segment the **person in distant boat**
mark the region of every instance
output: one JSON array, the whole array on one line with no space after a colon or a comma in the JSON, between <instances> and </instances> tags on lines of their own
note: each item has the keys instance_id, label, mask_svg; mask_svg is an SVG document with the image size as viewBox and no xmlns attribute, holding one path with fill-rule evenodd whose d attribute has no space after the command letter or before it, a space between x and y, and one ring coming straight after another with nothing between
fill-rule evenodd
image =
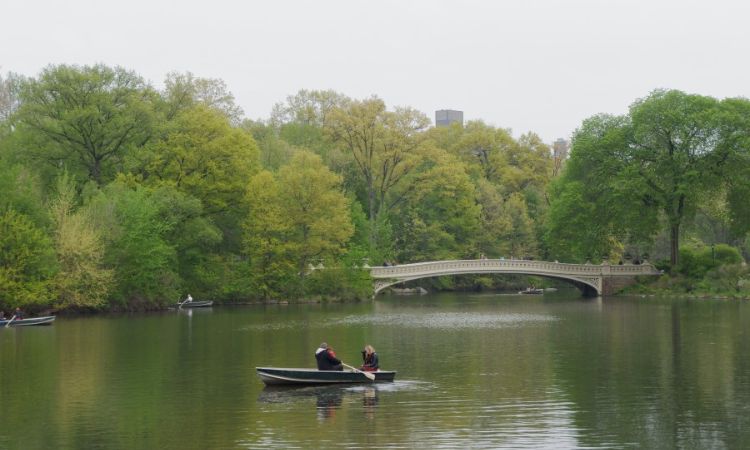
<instances>
[{"instance_id":1,"label":"person in distant boat","mask_svg":"<svg viewBox=\"0 0 750 450\"><path fill-rule=\"evenodd\" d=\"M368 344L364 348L362 352L363 364L361 367L361 370L366 371L375 371L379 370L379 365L378 356L375 350L372 346Z\"/></svg>"},{"instance_id":2,"label":"person in distant boat","mask_svg":"<svg viewBox=\"0 0 750 450\"><path fill-rule=\"evenodd\" d=\"M188 303L193 301L192 295L188 294L186 299L186 303L187 301Z\"/></svg>"},{"instance_id":3,"label":"person in distant boat","mask_svg":"<svg viewBox=\"0 0 750 450\"><path fill-rule=\"evenodd\" d=\"M0 320L5 320L5 316L4 311L1 311L0 309Z\"/></svg>"},{"instance_id":4,"label":"person in distant boat","mask_svg":"<svg viewBox=\"0 0 750 450\"><path fill-rule=\"evenodd\" d=\"M14 314L15 316L15 320L20 320L24 318L24 314L20 307L17 307L15 310Z\"/></svg>"},{"instance_id":5,"label":"person in distant boat","mask_svg":"<svg viewBox=\"0 0 750 450\"><path fill-rule=\"evenodd\" d=\"M343 371L343 363L337 358L333 348L329 347L327 343L323 342L316 351L315 354L318 370L328 370Z\"/></svg>"}]
</instances>

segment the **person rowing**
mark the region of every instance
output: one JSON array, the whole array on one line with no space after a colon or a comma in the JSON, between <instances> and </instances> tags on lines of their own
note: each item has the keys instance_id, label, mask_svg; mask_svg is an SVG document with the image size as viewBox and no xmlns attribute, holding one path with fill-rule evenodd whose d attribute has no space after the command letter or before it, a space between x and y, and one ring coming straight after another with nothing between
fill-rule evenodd
<instances>
[{"instance_id":1,"label":"person rowing","mask_svg":"<svg viewBox=\"0 0 750 450\"><path fill-rule=\"evenodd\" d=\"M332 347L329 347L327 343L323 341L315 353L318 369L319 370L324 370L343 371L343 364L337 357Z\"/></svg>"}]
</instances>

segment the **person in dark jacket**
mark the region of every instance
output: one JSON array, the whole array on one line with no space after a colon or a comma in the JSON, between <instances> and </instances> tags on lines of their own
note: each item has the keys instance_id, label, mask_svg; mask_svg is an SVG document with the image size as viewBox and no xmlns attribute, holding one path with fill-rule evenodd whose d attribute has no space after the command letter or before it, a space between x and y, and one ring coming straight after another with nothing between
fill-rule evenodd
<instances>
[{"instance_id":1,"label":"person in dark jacket","mask_svg":"<svg viewBox=\"0 0 750 450\"><path fill-rule=\"evenodd\" d=\"M375 371L379 370L379 365L378 356L374 349L371 345L366 345L362 353L363 360L364 364L361 366L361 370L366 371Z\"/></svg>"},{"instance_id":2,"label":"person in dark jacket","mask_svg":"<svg viewBox=\"0 0 750 450\"><path fill-rule=\"evenodd\" d=\"M343 363L337 358L333 348L330 348L327 343L323 342L316 351L315 355L317 362L318 370L328 370L343 371Z\"/></svg>"}]
</instances>

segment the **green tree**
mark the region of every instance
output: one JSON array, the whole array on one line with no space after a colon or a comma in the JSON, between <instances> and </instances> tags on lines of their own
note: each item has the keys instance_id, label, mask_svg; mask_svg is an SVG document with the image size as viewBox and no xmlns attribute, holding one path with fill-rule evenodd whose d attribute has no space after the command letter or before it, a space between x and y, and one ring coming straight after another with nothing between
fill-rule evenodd
<instances>
[{"instance_id":1,"label":"green tree","mask_svg":"<svg viewBox=\"0 0 750 450\"><path fill-rule=\"evenodd\" d=\"M279 197L289 229L288 239L295 244L294 253L299 273L304 274L311 262L319 259L334 258L343 253L346 244L353 234L354 230L349 213L348 200L341 190L341 177L331 172L323 163L319 156L303 151L295 155L289 165L282 167L278 174L279 186Z\"/></svg>"},{"instance_id":2,"label":"green tree","mask_svg":"<svg viewBox=\"0 0 750 450\"><path fill-rule=\"evenodd\" d=\"M511 244L508 238L511 234L513 229L513 224L508 214L508 209L499 187L483 178L476 181L477 201L481 208L481 225L477 233L477 251L489 257L511 256Z\"/></svg>"},{"instance_id":3,"label":"green tree","mask_svg":"<svg viewBox=\"0 0 750 450\"><path fill-rule=\"evenodd\" d=\"M161 221L170 225L163 236L165 242L176 251L176 271L180 276L182 292L190 292L193 296L220 299L225 298L232 290L229 286L227 279L233 276L226 261L235 259L235 254L220 252L220 246L223 240L223 233L205 213L202 202L194 197L171 186L154 187L150 198L154 203Z\"/></svg>"},{"instance_id":4,"label":"green tree","mask_svg":"<svg viewBox=\"0 0 750 450\"><path fill-rule=\"evenodd\" d=\"M139 156L140 169L147 184L172 186L195 197L201 201L209 214L227 213L233 211L236 205L241 204L243 190L248 178L258 170L258 148L252 136L245 131L231 127L227 119L215 111L203 105L197 105L181 111L167 126L167 130L163 137L151 143Z\"/></svg>"},{"instance_id":5,"label":"green tree","mask_svg":"<svg viewBox=\"0 0 750 450\"><path fill-rule=\"evenodd\" d=\"M113 271L104 267L104 243L99 231L95 229L84 210L74 211L75 201L75 188L65 173L58 181L57 194L49 206L55 229L55 246L58 264L60 268L54 279L54 288L57 299L56 306L60 308L103 308L113 285Z\"/></svg>"},{"instance_id":6,"label":"green tree","mask_svg":"<svg viewBox=\"0 0 750 450\"><path fill-rule=\"evenodd\" d=\"M19 307L38 307L49 304L53 297L50 287L50 283L56 270L54 256L54 250L51 240L28 217L11 209L5 209L0 215L0 303L10 308Z\"/></svg>"},{"instance_id":7,"label":"green tree","mask_svg":"<svg viewBox=\"0 0 750 450\"><path fill-rule=\"evenodd\" d=\"M242 119L243 113L242 109L235 103L235 99L223 80L217 79L196 77L190 72L183 73L171 72L167 75L165 82L165 88L162 96L166 104L166 120L171 120L181 111L200 104L222 114L234 125L238 125Z\"/></svg>"},{"instance_id":8,"label":"green tree","mask_svg":"<svg viewBox=\"0 0 750 450\"><path fill-rule=\"evenodd\" d=\"M199 200L202 205L201 210L207 219L222 231L222 242L218 250L225 254L238 253L241 246L241 224L246 207L243 193L248 179L259 169L257 144L249 133L241 129L232 127L224 115L204 105L199 104L183 110L169 122L164 125L161 135L140 151L134 164L146 185L153 187L171 187Z\"/></svg>"},{"instance_id":9,"label":"green tree","mask_svg":"<svg viewBox=\"0 0 750 450\"><path fill-rule=\"evenodd\" d=\"M630 122L629 144L624 150L624 157L627 164L626 173L637 183L645 184L651 197L656 203L667 219L670 236L670 261L673 266L678 263L680 228L685 220L694 214L699 193L719 184L720 166L727 160L717 152L718 123L716 119L719 103L713 98L687 94L677 91L656 91L647 98L636 102L630 109Z\"/></svg>"},{"instance_id":10,"label":"green tree","mask_svg":"<svg viewBox=\"0 0 750 450\"><path fill-rule=\"evenodd\" d=\"M306 125L320 128L326 124L328 116L334 109L342 107L351 101L349 98L341 94L331 90L300 90L294 95L288 96L285 103L278 103L274 105L271 115L270 122L271 125L278 128L285 124L295 123L301 125Z\"/></svg>"},{"instance_id":11,"label":"green tree","mask_svg":"<svg viewBox=\"0 0 750 450\"><path fill-rule=\"evenodd\" d=\"M331 138L349 152L355 162L364 187L368 216L371 226L370 244L372 248L377 248L379 244L376 232L381 215L386 214L402 199L398 196L391 195L397 187L404 191L402 184L408 179L408 175L422 162L422 132L429 124L429 119L421 113L409 108L398 108L393 112L387 111L384 102L376 97L360 101L352 101L341 107L333 109L326 118L326 126Z\"/></svg>"},{"instance_id":12,"label":"green tree","mask_svg":"<svg viewBox=\"0 0 750 450\"><path fill-rule=\"evenodd\" d=\"M90 205L94 222L105 238L106 248L104 263L115 270L115 286L111 298L114 308L139 309L161 307L176 300L178 295L179 279L175 271L176 266L174 246L167 242L166 237L175 225L161 215L158 202L153 198L153 194L148 188L141 186L130 188L118 181L109 185L91 200Z\"/></svg>"},{"instance_id":13,"label":"green tree","mask_svg":"<svg viewBox=\"0 0 750 450\"><path fill-rule=\"evenodd\" d=\"M418 261L472 257L476 252L476 241L481 220L481 208L476 201L477 194L474 185L466 172L464 165L454 157L445 153L437 153L427 169L420 171L408 192L404 194L403 207L399 207L396 216L397 247L399 251L399 259L407 261Z\"/></svg>"},{"instance_id":14,"label":"green tree","mask_svg":"<svg viewBox=\"0 0 750 450\"><path fill-rule=\"evenodd\" d=\"M249 207L248 219L244 223L245 238L244 247L250 262L250 286L261 298L270 299L283 294L286 287L295 282L294 271L295 266L291 246L288 240L289 228L280 198L279 186L271 172L261 171L250 180L247 190L247 203Z\"/></svg>"},{"instance_id":15,"label":"green tree","mask_svg":"<svg viewBox=\"0 0 750 450\"><path fill-rule=\"evenodd\" d=\"M269 172L263 171L251 179L247 191L249 215L245 225L245 248L250 260L253 285L261 296L268 298L278 295L299 295L305 292L303 282L311 264L316 266L324 261L333 262L346 250L346 245L354 231L350 216L348 200L340 190L341 178L326 168L319 156L306 151L298 152L289 164L281 168L276 178Z\"/></svg>"},{"instance_id":16,"label":"green tree","mask_svg":"<svg viewBox=\"0 0 750 450\"><path fill-rule=\"evenodd\" d=\"M659 213L666 221L670 242L670 261L673 266L678 263L680 232L682 226L693 217L703 193L717 189L724 183L728 163L738 151L737 145L730 142L737 128L722 118L721 103L712 98L675 91L659 90L633 104L627 117L613 117L601 116L589 119L574 136L571 160L563 178L568 182L579 181L584 191L585 200L593 203L597 216L592 216L591 225L602 235L615 236L619 241L625 233L634 239L653 234ZM559 218L571 215L556 213L555 217ZM619 230L620 237L613 234L612 229ZM560 228L563 224L553 224L551 228Z\"/></svg>"},{"instance_id":17,"label":"green tree","mask_svg":"<svg viewBox=\"0 0 750 450\"><path fill-rule=\"evenodd\" d=\"M723 153L727 155L726 188L730 222L732 230L735 236L744 237L750 230L750 204L747 200L750 193L750 99L724 99L722 103L720 120L721 126L719 132L721 137L720 142Z\"/></svg>"},{"instance_id":18,"label":"green tree","mask_svg":"<svg viewBox=\"0 0 750 450\"><path fill-rule=\"evenodd\" d=\"M278 103L274 107L267 125L274 131L274 135L280 141L286 143L288 147L278 146L272 149L281 151L280 156L289 155L289 146L293 149L307 149L321 156L328 167L338 173L342 173L350 169L351 161L338 146L332 145L325 132L324 128L332 112L338 108L343 108L352 101L347 97L332 90L321 91L315 90L301 90L294 95L288 96L285 103Z\"/></svg>"},{"instance_id":19,"label":"green tree","mask_svg":"<svg viewBox=\"0 0 750 450\"><path fill-rule=\"evenodd\" d=\"M266 169L276 171L283 165L288 163L291 158L298 148L288 142L280 137L278 131L273 127L260 122L245 120L242 125L242 128L250 132L257 143L259 148L261 166Z\"/></svg>"},{"instance_id":20,"label":"green tree","mask_svg":"<svg viewBox=\"0 0 750 450\"><path fill-rule=\"evenodd\" d=\"M81 181L90 179L100 186L113 179L120 168L124 156L147 142L151 135L153 92L139 76L122 68L112 68L102 65L80 67L76 66L59 65L50 66L43 70L37 79L31 79L23 83L19 96L22 103L16 114L17 134L19 151L35 160L51 164L53 168L66 167Z\"/></svg>"},{"instance_id":21,"label":"green tree","mask_svg":"<svg viewBox=\"0 0 750 450\"><path fill-rule=\"evenodd\" d=\"M18 108L20 104L20 101L18 96L21 84L25 81L25 77L12 73L8 73L5 79L0 73L0 123L8 121L11 116Z\"/></svg>"},{"instance_id":22,"label":"green tree","mask_svg":"<svg viewBox=\"0 0 750 450\"><path fill-rule=\"evenodd\" d=\"M44 203L44 194L41 181L33 168L19 164L14 164L5 159L0 157L0 203L0 210L11 208L29 218L37 227L46 228L49 224L49 218Z\"/></svg>"}]
</instances>

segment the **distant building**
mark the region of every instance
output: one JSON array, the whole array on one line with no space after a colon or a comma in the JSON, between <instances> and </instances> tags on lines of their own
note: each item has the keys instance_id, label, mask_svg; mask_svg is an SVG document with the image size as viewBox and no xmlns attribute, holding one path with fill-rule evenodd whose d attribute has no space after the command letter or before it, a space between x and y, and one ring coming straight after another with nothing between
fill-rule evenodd
<instances>
[{"instance_id":1,"label":"distant building","mask_svg":"<svg viewBox=\"0 0 750 450\"><path fill-rule=\"evenodd\" d=\"M453 123L459 123L463 126L463 111L451 110L437 110L435 113L435 123L437 127L441 127L448 126Z\"/></svg>"},{"instance_id":2,"label":"distant building","mask_svg":"<svg viewBox=\"0 0 750 450\"><path fill-rule=\"evenodd\" d=\"M554 142L552 146L553 158L553 176L558 176L561 172L565 162L567 159L569 151L569 141L559 138Z\"/></svg>"},{"instance_id":3,"label":"distant building","mask_svg":"<svg viewBox=\"0 0 750 450\"><path fill-rule=\"evenodd\" d=\"M568 154L569 150L569 141L564 139L560 138L554 142L552 147L553 151L553 158L556 160L563 160L567 159Z\"/></svg>"}]
</instances>

